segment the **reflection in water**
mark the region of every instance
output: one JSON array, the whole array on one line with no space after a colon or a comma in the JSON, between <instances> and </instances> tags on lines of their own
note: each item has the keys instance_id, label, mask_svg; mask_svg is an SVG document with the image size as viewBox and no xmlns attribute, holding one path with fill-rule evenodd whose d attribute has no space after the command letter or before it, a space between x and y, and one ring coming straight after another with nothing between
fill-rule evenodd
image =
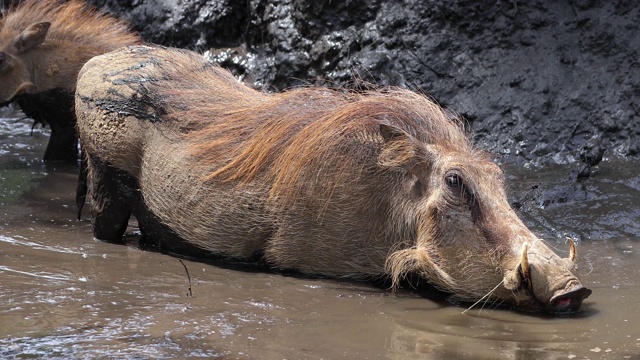
<instances>
[{"instance_id":1,"label":"reflection in water","mask_svg":"<svg viewBox=\"0 0 640 360\"><path fill-rule=\"evenodd\" d=\"M308 358L391 359L561 359L636 358L640 350L640 335L636 326L640 311L635 300L640 295L638 258L640 186L637 164L604 161L595 176L580 184L568 181L569 166L534 170L509 169L513 198L521 203L520 210L528 223L562 253L567 251L563 236L569 234L578 240L579 263L585 285L595 290L579 315L568 317L543 317L479 306L462 315L463 307L438 302L403 291L396 294L365 284L319 279L299 278L234 266L185 261L191 276L193 297L187 296L189 284L183 267L176 258L127 246L102 243L93 239L89 220L75 221L74 197L76 168L44 166L40 160L47 138L41 130L30 137L30 124L0 119L0 309L0 358L24 357L69 358L184 358L191 357L256 359Z\"/></svg>"}]
</instances>

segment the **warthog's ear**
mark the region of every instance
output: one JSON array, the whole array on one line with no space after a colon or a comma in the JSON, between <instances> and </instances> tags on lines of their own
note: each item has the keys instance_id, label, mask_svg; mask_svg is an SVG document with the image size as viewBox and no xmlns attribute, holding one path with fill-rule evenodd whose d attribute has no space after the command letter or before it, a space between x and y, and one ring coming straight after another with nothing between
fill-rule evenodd
<instances>
[{"instance_id":1,"label":"warthog's ear","mask_svg":"<svg viewBox=\"0 0 640 360\"><path fill-rule=\"evenodd\" d=\"M50 22L42 22L33 24L28 27L20 34L15 38L13 43L17 50L22 53L39 45L44 42L49 29L51 24Z\"/></svg>"},{"instance_id":2,"label":"warthog's ear","mask_svg":"<svg viewBox=\"0 0 640 360\"><path fill-rule=\"evenodd\" d=\"M417 176L421 168L428 166L429 151L423 146L414 137L402 130L396 127L384 124L380 124L380 130L384 143L378 161L381 166L392 168L403 168Z\"/></svg>"}]
</instances>

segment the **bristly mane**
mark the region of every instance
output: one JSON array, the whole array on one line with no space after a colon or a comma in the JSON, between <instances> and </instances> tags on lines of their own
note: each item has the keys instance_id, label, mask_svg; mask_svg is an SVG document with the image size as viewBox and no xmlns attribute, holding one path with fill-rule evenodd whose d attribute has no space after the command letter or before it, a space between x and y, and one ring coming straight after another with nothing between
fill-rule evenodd
<instances>
[{"instance_id":1,"label":"bristly mane","mask_svg":"<svg viewBox=\"0 0 640 360\"><path fill-rule=\"evenodd\" d=\"M353 177L375 165L383 140L380 131L380 124L392 125L406 132L423 144L436 144L454 152L474 152L458 118L454 120L436 104L420 94L403 89L391 88L361 93L321 88L302 88L276 94L262 93L242 85L229 73L212 64L206 64L196 55L180 51L159 68L172 76L157 87L168 117L177 119L182 132L189 140L191 154L200 158L199 166L207 166L211 170L206 180L247 183L259 176L266 176L271 186L270 195L280 197L285 193L290 196L301 188L318 181L337 184L353 181Z\"/></svg>"},{"instance_id":2,"label":"bristly mane","mask_svg":"<svg viewBox=\"0 0 640 360\"><path fill-rule=\"evenodd\" d=\"M41 22L51 22L51 26L47 35L47 42L57 42L61 46L71 43L105 49L112 50L127 44L140 43L140 38L131 33L127 24L110 16L89 8L83 1L73 0L64 3L54 0L25 0L5 11L0 21L0 30L10 38L19 34L30 25Z\"/></svg>"}]
</instances>

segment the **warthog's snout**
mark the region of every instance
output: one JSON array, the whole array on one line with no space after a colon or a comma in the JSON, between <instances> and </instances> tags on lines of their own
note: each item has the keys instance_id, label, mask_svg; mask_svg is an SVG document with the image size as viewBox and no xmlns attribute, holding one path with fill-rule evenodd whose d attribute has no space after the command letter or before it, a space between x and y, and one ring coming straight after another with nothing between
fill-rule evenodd
<instances>
[{"instance_id":1,"label":"warthog's snout","mask_svg":"<svg viewBox=\"0 0 640 360\"><path fill-rule=\"evenodd\" d=\"M559 292L550 299L550 308L549 310L555 313L573 313L579 311L584 299L588 297L592 292L591 290L579 284L573 286L568 290Z\"/></svg>"},{"instance_id":2,"label":"warthog's snout","mask_svg":"<svg viewBox=\"0 0 640 360\"><path fill-rule=\"evenodd\" d=\"M593 292L582 285L575 274L577 267L575 263L576 257L576 249L573 240L568 238L570 250L568 257L563 259L559 257L545 246L531 245L527 241L523 244L520 254L520 261L515 269L505 277L505 287L510 291L522 290L517 297L519 302L531 302L530 310L541 310L553 313L573 313L579 311L584 299ZM538 240L533 244L540 244Z\"/></svg>"}]
</instances>

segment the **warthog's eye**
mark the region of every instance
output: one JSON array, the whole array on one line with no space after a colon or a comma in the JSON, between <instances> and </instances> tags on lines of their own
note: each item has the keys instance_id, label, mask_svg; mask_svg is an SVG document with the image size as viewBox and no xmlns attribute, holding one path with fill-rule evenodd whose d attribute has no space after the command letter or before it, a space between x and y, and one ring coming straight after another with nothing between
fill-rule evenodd
<instances>
[{"instance_id":1,"label":"warthog's eye","mask_svg":"<svg viewBox=\"0 0 640 360\"><path fill-rule=\"evenodd\" d=\"M448 187L453 190L460 190L464 189L464 183L460 174L455 171L451 171L447 172L445 176L445 181Z\"/></svg>"},{"instance_id":2,"label":"warthog's eye","mask_svg":"<svg viewBox=\"0 0 640 360\"><path fill-rule=\"evenodd\" d=\"M463 177L458 170L449 170L445 175L444 179L447 186L453 193L465 198L467 200L473 202L473 194L469 190L467 186L464 181Z\"/></svg>"}]
</instances>

